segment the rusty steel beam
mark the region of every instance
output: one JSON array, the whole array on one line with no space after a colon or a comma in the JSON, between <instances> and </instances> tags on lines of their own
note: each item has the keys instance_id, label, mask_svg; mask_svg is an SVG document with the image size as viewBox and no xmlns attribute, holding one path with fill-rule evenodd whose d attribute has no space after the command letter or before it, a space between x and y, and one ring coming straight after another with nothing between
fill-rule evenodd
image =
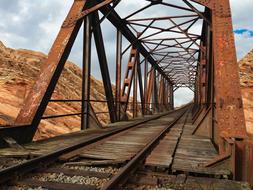
<instances>
[{"instance_id":1,"label":"rusty steel beam","mask_svg":"<svg viewBox=\"0 0 253 190\"><path fill-rule=\"evenodd\" d=\"M157 112L159 112L158 99L158 90L157 83L156 70L154 70L153 81L152 101L152 111Z\"/></svg>"},{"instance_id":2,"label":"rusty steel beam","mask_svg":"<svg viewBox=\"0 0 253 190\"><path fill-rule=\"evenodd\" d=\"M99 16L97 12L95 12L94 14L93 12L92 22L94 38L96 46L99 62L104 87L105 91L110 118L110 120L112 123L116 121L116 113L114 101L114 97L113 95L111 81L108 67L105 50L102 33L101 28L99 21Z\"/></svg>"},{"instance_id":3,"label":"rusty steel beam","mask_svg":"<svg viewBox=\"0 0 253 190\"><path fill-rule=\"evenodd\" d=\"M186 0L183 0L183 2L187 5L194 11L204 20L210 25L211 25L210 19L207 18L206 15L205 15L199 11L190 3Z\"/></svg>"},{"instance_id":4,"label":"rusty steel beam","mask_svg":"<svg viewBox=\"0 0 253 190\"><path fill-rule=\"evenodd\" d=\"M146 98L146 103L149 107L150 110L151 106L150 108L151 104L151 100L153 89L154 83L154 79L155 73L153 68L151 68L151 69L148 80L147 89L146 97L145 100Z\"/></svg>"},{"instance_id":5,"label":"rusty steel beam","mask_svg":"<svg viewBox=\"0 0 253 190\"><path fill-rule=\"evenodd\" d=\"M215 92L217 112L218 127L220 135L225 137L246 138L246 131L242 99L240 89L239 70L239 66L237 62L234 37L233 30L231 13L229 0L216 0L213 10L212 18L213 22L213 33L214 63Z\"/></svg>"},{"instance_id":6,"label":"rusty steel beam","mask_svg":"<svg viewBox=\"0 0 253 190\"><path fill-rule=\"evenodd\" d=\"M134 45L135 45L138 50L158 72L163 75L165 79L172 83L170 79L164 72L156 62L150 54L138 39L131 31L127 26L125 22L120 17L110 5L107 5L100 9L100 11L105 15L107 15L107 19L118 29L119 29L127 40ZM101 0L96 0L97 2L101 2Z\"/></svg>"},{"instance_id":7,"label":"rusty steel beam","mask_svg":"<svg viewBox=\"0 0 253 190\"><path fill-rule=\"evenodd\" d=\"M45 110L49 100L52 94L62 71L65 63L69 55L75 39L82 24L82 20L78 20L75 25L67 27L62 27L50 51L47 59L40 69L40 72L35 82L35 83L28 96L25 100L23 106L16 119L15 124L17 125L28 124L32 124L31 129L27 135L26 133L27 138L31 140L36 131L42 116ZM72 6L66 20L69 20L79 14L85 9L86 1L75 1Z\"/></svg>"},{"instance_id":8,"label":"rusty steel beam","mask_svg":"<svg viewBox=\"0 0 253 190\"><path fill-rule=\"evenodd\" d=\"M189 0L191 1L199 4L209 8L212 9L214 7L215 3L216 0Z\"/></svg>"},{"instance_id":9,"label":"rusty steel beam","mask_svg":"<svg viewBox=\"0 0 253 190\"><path fill-rule=\"evenodd\" d=\"M169 95L170 109L172 109L173 111L174 107L174 96L173 85L169 85Z\"/></svg>"},{"instance_id":10,"label":"rusty steel beam","mask_svg":"<svg viewBox=\"0 0 253 190\"><path fill-rule=\"evenodd\" d=\"M143 84L142 79L143 81L142 77L140 61L140 55L138 55L137 64L137 70L139 86L139 90L141 105L141 112L143 116L145 113L145 108L144 103L145 105L144 95L144 91Z\"/></svg>"},{"instance_id":11,"label":"rusty steel beam","mask_svg":"<svg viewBox=\"0 0 253 190\"><path fill-rule=\"evenodd\" d=\"M170 108L169 95L169 86L170 86L168 82L166 81L165 80L166 84L166 88L165 95L165 100L168 111Z\"/></svg>"},{"instance_id":12,"label":"rusty steel beam","mask_svg":"<svg viewBox=\"0 0 253 190\"><path fill-rule=\"evenodd\" d=\"M113 1L108 0L97 4L93 2L88 2L84 1L74 1L69 13L62 26L45 62L42 66L38 77L31 91L26 99L25 98L24 104L19 113L15 121L15 125L31 125L31 128L26 136L27 139L32 140L33 136L35 133L49 101L51 97L58 80L60 76L66 61L69 55L74 42L82 23L84 17L88 15Z\"/></svg>"},{"instance_id":13,"label":"rusty steel beam","mask_svg":"<svg viewBox=\"0 0 253 190\"><path fill-rule=\"evenodd\" d=\"M148 113L147 108L148 108L147 101L147 96L148 90L147 92L148 80L148 63L146 59L144 61L144 69L143 67L144 71L144 94L143 96L144 100L144 104L143 102L144 106L144 114L147 114Z\"/></svg>"},{"instance_id":14,"label":"rusty steel beam","mask_svg":"<svg viewBox=\"0 0 253 190\"><path fill-rule=\"evenodd\" d=\"M117 36L116 58L116 94L116 103L117 119L119 122L120 118L121 110L120 106L121 96L121 77L122 59L122 54L121 56L122 50L122 35L120 31L118 29L117 32Z\"/></svg>"},{"instance_id":15,"label":"rusty steel beam","mask_svg":"<svg viewBox=\"0 0 253 190\"><path fill-rule=\"evenodd\" d=\"M137 99L137 93L138 77L137 79L138 75L137 75L138 73L137 68L138 60L138 56L139 56L137 52L136 63L134 64L133 71L133 106L132 104L133 108L133 118L137 117L138 112L137 108L138 110Z\"/></svg>"},{"instance_id":16,"label":"rusty steel beam","mask_svg":"<svg viewBox=\"0 0 253 190\"><path fill-rule=\"evenodd\" d=\"M158 101L159 107L160 109L158 110L163 110L164 108L164 90L165 92L164 85L164 80L161 76L161 78L159 82L158 97Z\"/></svg>"},{"instance_id":17,"label":"rusty steel beam","mask_svg":"<svg viewBox=\"0 0 253 190\"><path fill-rule=\"evenodd\" d=\"M90 83L91 63L91 18L92 17L88 16L84 18L84 23L83 42L83 60L82 79L82 103L81 112L82 110L81 117L81 129L83 130L89 128L89 116L90 110L89 112L90 102Z\"/></svg>"}]
</instances>

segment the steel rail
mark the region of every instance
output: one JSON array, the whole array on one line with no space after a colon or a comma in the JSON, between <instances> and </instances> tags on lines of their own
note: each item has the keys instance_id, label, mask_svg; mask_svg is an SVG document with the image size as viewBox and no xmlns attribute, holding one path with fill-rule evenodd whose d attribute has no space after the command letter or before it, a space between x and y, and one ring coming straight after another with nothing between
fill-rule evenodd
<instances>
[{"instance_id":1,"label":"steel rail","mask_svg":"<svg viewBox=\"0 0 253 190\"><path fill-rule=\"evenodd\" d=\"M49 165L54 162L57 161L60 156L70 152L88 145L96 142L105 138L119 133L148 122L154 120L158 119L175 111L173 111L169 111L171 112L164 113L152 118L149 118L143 121L137 122L123 128L116 130L114 130L104 134L84 140L75 144L65 147L53 152L34 158L27 161L23 163L16 165L0 170L0 184L7 182L16 178L20 175L21 176L29 172L31 172L42 167ZM177 113L178 112L186 108L187 107L184 107L177 110L176 111Z\"/></svg>"},{"instance_id":2,"label":"steel rail","mask_svg":"<svg viewBox=\"0 0 253 190\"><path fill-rule=\"evenodd\" d=\"M157 135L137 154L123 167L120 170L120 171L107 182L104 187L100 188L103 190L114 190L121 189L121 187L135 171L146 158L155 147L168 131L170 129L186 114L189 109L185 109L177 118L164 129Z\"/></svg>"}]
</instances>

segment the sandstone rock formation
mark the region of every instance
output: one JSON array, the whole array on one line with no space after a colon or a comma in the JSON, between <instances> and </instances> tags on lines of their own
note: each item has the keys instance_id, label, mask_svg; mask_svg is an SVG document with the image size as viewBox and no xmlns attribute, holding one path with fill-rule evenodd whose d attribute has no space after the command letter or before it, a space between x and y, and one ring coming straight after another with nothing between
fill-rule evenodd
<instances>
[{"instance_id":1,"label":"sandstone rock formation","mask_svg":"<svg viewBox=\"0 0 253 190\"><path fill-rule=\"evenodd\" d=\"M244 58L239 61L240 71L240 78L242 97L243 97L244 109L246 120L247 131L253 135L253 50L247 54Z\"/></svg>"},{"instance_id":2,"label":"sandstone rock formation","mask_svg":"<svg viewBox=\"0 0 253 190\"><path fill-rule=\"evenodd\" d=\"M0 115L0 125L9 124L14 121L22 105L24 99L27 95L32 86L40 68L41 63L47 58L45 54L33 51L21 49L16 50L5 47L3 43L0 42ZM67 62L64 70L60 78L54 93L52 99L81 99L81 69L71 62ZM80 127L80 116L71 116L71 117L48 119L42 121L39 127L39 129L35 137L35 140L51 137L53 136L71 132L78 131ZM81 108L80 103L55 103L49 103L45 115L54 115L76 113L80 113ZM101 81L97 80L93 77L91 77L91 100L105 100L103 85ZM92 103L95 112L107 112L107 107L105 103ZM98 117L102 124L108 123L109 119L108 114L99 114Z\"/></svg>"}]
</instances>

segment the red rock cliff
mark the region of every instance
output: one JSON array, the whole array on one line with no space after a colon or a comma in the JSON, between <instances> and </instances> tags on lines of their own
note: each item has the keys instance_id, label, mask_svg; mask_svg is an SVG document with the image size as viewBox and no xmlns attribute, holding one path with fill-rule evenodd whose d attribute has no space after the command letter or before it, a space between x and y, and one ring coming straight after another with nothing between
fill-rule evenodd
<instances>
[{"instance_id":1,"label":"red rock cliff","mask_svg":"<svg viewBox=\"0 0 253 190\"><path fill-rule=\"evenodd\" d=\"M243 99L245 115L246 121L247 131L253 135L253 50L247 54L244 58L239 61L240 71L240 76L241 90Z\"/></svg>"}]
</instances>

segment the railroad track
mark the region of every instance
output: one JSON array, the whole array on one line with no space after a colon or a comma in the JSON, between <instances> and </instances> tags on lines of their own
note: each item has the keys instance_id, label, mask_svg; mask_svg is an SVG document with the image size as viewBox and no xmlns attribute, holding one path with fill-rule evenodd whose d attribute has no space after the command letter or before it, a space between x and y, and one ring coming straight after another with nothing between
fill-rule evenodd
<instances>
[{"instance_id":1,"label":"railroad track","mask_svg":"<svg viewBox=\"0 0 253 190\"><path fill-rule=\"evenodd\" d=\"M17 165L0 170L0 182L3 184L0 189L52 189L63 190L67 189L78 190L84 189L93 190L100 189L104 190L121 189L130 189L139 180L134 180L137 176L141 176L145 167L145 162L150 154L152 158L152 152L159 143L178 123L181 128L183 127L188 114L189 107L186 107L170 114L133 127L102 136L85 143L83 142L74 146L66 148L52 153L28 160L21 161ZM147 185L149 180L144 177L143 184L138 183L140 185ZM158 175L157 180L162 177ZM152 175L153 180L156 175Z\"/></svg>"}]
</instances>

